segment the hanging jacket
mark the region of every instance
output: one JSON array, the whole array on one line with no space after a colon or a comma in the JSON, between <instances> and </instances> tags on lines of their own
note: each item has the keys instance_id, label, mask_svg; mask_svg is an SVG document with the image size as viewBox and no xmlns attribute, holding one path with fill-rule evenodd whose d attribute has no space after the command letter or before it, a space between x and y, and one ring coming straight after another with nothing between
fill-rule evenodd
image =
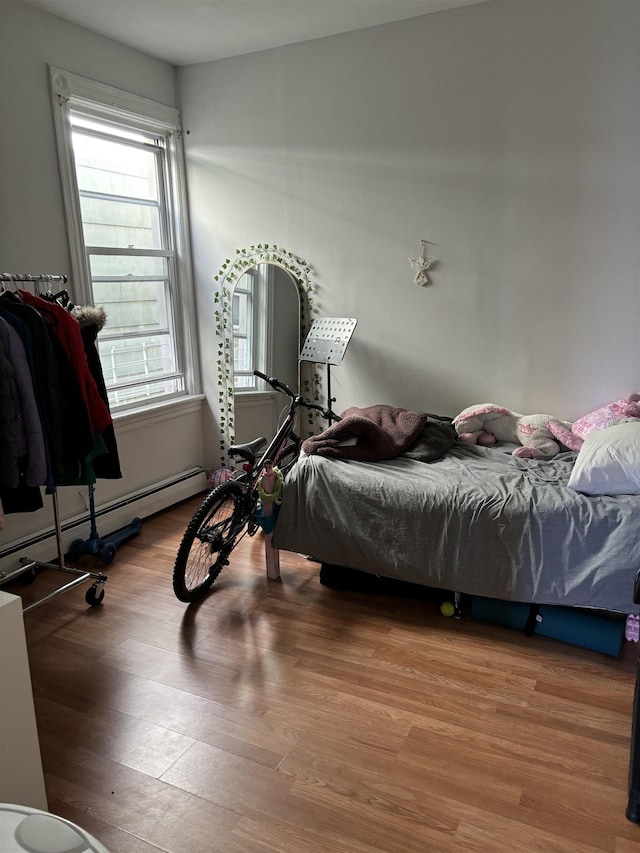
<instances>
[{"instance_id":1,"label":"hanging jacket","mask_svg":"<svg viewBox=\"0 0 640 853\"><path fill-rule=\"evenodd\" d=\"M0 316L4 317L18 332L24 345L31 369L35 395L43 424L50 469L47 480L47 492L55 488L55 476L64 470L65 422L69 415L65 408L65 393L60 379L57 360L55 356L46 323L33 307L25 304L15 293L6 292L0 295Z\"/></svg>"},{"instance_id":2,"label":"hanging jacket","mask_svg":"<svg viewBox=\"0 0 640 853\"><path fill-rule=\"evenodd\" d=\"M91 306L76 307L71 312L79 324L88 365L102 399L107 407L109 406L107 391L97 345L97 336L106 323L106 314L104 309ZM122 477L118 451L113 422L103 431L102 435L108 452L94 460L94 468L97 478L117 479Z\"/></svg>"},{"instance_id":3,"label":"hanging jacket","mask_svg":"<svg viewBox=\"0 0 640 853\"><path fill-rule=\"evenodd\" d=\"M25 291L20 291L20 296L26 304L31 305L46 319L53 334L60 343L72 367L77 374L79 387L87 409L92 429L102 433L112 421L109 409L100 395L94 378L89 367L78 320L58 304L33 295Z\"/></svg>"},{"instance_id":4,"label":"hanging jacket","mask_svg":"<svg viewBox=\"0 0 640 853\"><path fill-rule=\"evenodd\" d=\"M95 482L95 473L91 464L95 457L107 451L100 432L92 429L89 412L80 385L80 380L65 351L65 346L60 336L54 335L52 326L33 305L27 304L19 294L5 293L0 296L0 306L8 322L21 321L28 327L34 367L33 376L37 402L43 424L51 474L47 476L47 493L53 493L58 485L87 485ZM79 327L70 316L76 332L79 336ZM41 300L45 306L51 305L45 300ZM5 502L5 512L10 510ZM65 315L64 308L58 307Z\"/></svg>"},{"instance_id":5,"label":"hanging jacket","mask_svg":"<svg viewBox=\"0 0 640 853\"><path fill-rule=\"evenodd\" d=\"M9 359L4 343L0 339L0 485L9 488L16 489L19 483L19 474L18 461L20 454L19 428L21 428L19 399L15 381L15 371Z\"/></svg>"},{"instance_id":6,"label":"hanging jacket","mask_svg":"<svg viewBox=\"0 0 640 853\"><path fill-rule=\"evenodd\" d=\"M14 377L16 374L3 344L0 340L0 504L3 508L3 515L15 512L26 512L39 510L43 505L40 488L27 486L25 480L26 455L19 456L20 448L17 436L20 413L19 397Z\"/></svg>"},{"instance_id":7,"label":"hanging jacket","mask_svg":"<svg viewBox=\"0 0 640 853\"><path fill-rule=\"evenodd\" d=\"M19 399L20 411L18 429L18 456L26 455L25 479L28 486L40 486L46 483L47 467L42 423L35 396L31 373L24 346L17 331L0 316L0 340L4 346L15 373L14 377Z\"/></svg>"}]
</instances>

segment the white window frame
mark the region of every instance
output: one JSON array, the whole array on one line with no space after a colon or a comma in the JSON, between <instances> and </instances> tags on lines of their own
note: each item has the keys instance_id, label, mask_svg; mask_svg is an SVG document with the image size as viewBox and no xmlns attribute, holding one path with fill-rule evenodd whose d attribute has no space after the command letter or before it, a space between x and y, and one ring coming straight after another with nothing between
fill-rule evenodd
<instances>
[{"instance_id":1,"label":"white window frame","mask_svg":"<svg viewBox=\"0 0 640 853\"><path fill-rule=\"evenodd\" d=\"M150 133L163 134L166 141L167 184L165 189L168 214L169 241L173 254L173 266L176 283L171 308L174 318L174 343L179 372L184 378L184 391L151 399L148 404L141 402L111 406L114 414L134 409L152 408L200 393L200 380L197 348L195 299L191 261L183 146L180 116L177 109L49 65L49 74L68 238L73 286L71 295L76 304L93 304L91 277L85 244L72 141L71 110L75 109L95 118L128 125Z\"/></svg>"}]
</instances>

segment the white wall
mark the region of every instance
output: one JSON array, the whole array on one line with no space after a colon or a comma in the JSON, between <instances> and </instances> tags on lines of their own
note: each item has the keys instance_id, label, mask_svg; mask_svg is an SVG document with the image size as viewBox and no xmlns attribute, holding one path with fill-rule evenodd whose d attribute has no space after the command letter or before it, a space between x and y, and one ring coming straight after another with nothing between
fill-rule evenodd
<instances>
[{"instance_id":1,"label":"white wall","mask_svg":"<svg viewBox=\"0 0 640 853\"><path fill-rule=\"evenodd\" d=\"M331 371L337 409L382 402L454 415L473 402L493 402L529 413L546 412L573 420L600 404L640 388L639 173L639 4L633 0L504 2L496 1L246 56L178 69L178 90L184 121L194 254L203 342L214 338L210 277L235 248L260 241L274 242L304 257L315 268L319 315L356 317L359 324L342 366ZM419 254L421 238L431 241L427 251L438 259L429 288L417 288L407 257ZM205 365L207 386L215 385L214 365Z\"/></svg>"},{"instance_id":2,"label":"white wall","mask_svg":"<svg viewBox=\"0 0 640 853\"><path fill-rule=\"evenodd\" d=\"M175 107L174 67L15 0L0 0L0 266L3 272L44 273L68 273L70 268L47 72L47 63ZM98 508L193 467L207 464L203 448L201 404L178 417L156 417L150 421L137 418L117 418L115 426L123 473L122 480L99 480L95 489ZM7 515L4 530L0 535L0 552L31 534L52 527L52 509L48 497L41 512ZM63 520L85 512L87 507L87 487L67 487L59 491ZM138 506L103 518L98 529L103 536L131 520L132 515L141 512ZM49 540L27 553L42 560L56 557L55 543ZM65 540L88 537L89 527L69 532ZM0 569L10 572L17 558L0 559ZM204 480L191 484L191 490L202 487ZM184 497L184 493L176 489L175 496ZM73 296L73 281L67 286Z\"/></svg>"},{"instance_id":3,"label":"white wall","mask_svg":"<svg viewBox=\"0 0 640 853\"><path fill-rule=\"evenodd\" d=\"M3 0L0 4L0 117L2 122L0 170L3 202L1 214L0 249L3 271L64 272L69 271L69 260L47 76L47 63L176 107L173 67L15 0Z\"/></svg>"}]
</instances>

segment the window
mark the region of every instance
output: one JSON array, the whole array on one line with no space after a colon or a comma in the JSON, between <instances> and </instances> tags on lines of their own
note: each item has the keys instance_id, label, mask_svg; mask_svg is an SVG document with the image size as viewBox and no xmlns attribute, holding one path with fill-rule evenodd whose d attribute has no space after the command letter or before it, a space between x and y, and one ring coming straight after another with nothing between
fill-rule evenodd
<instances>
[{"instance_id":1,"label":"window","mask_svg":"<svg viewBox=\"0 0 640 853\"><path fill-rule=\"evenodd\" d=\"M175 110L56 69L51 69L52 92L72 260L73 300L104 307L108 320L97 341L110 406L120 410L173 399L196 391L194 338L186 330L194 325L179 117Z\"/></svg>"}]
</instances>

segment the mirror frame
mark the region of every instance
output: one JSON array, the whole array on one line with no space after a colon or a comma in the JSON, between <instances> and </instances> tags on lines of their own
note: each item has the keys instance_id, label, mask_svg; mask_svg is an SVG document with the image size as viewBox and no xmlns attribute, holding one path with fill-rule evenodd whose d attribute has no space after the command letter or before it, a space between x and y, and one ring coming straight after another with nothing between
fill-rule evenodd
<instances>
[{"instance_id":1,"label":"mirror frame","mask_svg":"<svg viewBox=\"0 0 640 853\"><path fill-rule=\"evenodd\" d=\"M307 262L275 244L259 243L246 248L236 248L234 259L226 258L214 280L218 286L214 296L215 329L217 337L217 374L220 441L220 467L228 467L227 448L234 443L234 427L235 423L234 402L232 298L236 282L250 268L263 263L269 263L280 267L290 275L298 290L300 306L300 343L302 347L311 324L314 307L313 293L315 289L311 277L311 268ZM300 362L300 394L319 402L321 395L321 380L313 365L307 362ZM315 419L312 415L308 420L308 435L313 435Z\"/></svg>"}]
</instances>

